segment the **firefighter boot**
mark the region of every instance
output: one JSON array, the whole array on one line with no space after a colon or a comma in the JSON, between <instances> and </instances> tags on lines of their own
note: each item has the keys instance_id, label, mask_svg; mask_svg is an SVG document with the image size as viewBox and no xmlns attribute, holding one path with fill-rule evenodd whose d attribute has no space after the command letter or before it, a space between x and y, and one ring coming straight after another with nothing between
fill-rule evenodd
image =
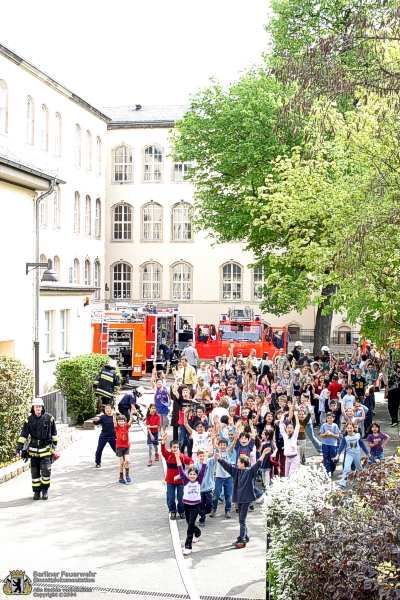
<instances>
[{"instance_id":1,"label":"firefighter boot","mask_svg":"<svg viewBox=\"0 0 400 600\"><path fill-rule=\"evenodd\" d=\"M42 492L38 491L34 493L33 500L39 500L41 495L41 493Z\"/></svg>"},{"instance_id":2,"label":"firefighter boot","mask_svg":"<svg viewBox=\"0 0 400 600\"><path fill-rule=\"evenodd\" d=\"M43 491L42 494L42 498L43 500L47 500L48 498L48 493L47 491Z\"/></svg>"}]
</instances>

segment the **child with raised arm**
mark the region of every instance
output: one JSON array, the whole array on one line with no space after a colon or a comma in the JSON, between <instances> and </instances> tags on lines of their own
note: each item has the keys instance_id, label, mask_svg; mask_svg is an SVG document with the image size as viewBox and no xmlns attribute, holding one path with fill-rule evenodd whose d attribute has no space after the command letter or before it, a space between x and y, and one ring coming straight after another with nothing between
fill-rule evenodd
<instances>
[{"instance_id":1,"label":"child with raised arm","mask_svg":"<svg viewBox=\"0 0 400 600\"><path fill-rule=\"evenodd\" d=\"M129 431L134 415L132 410L128 424L125 415L119 414L117 418L113 412L113 419L116 436L116 454L119 458L119 483L124 484L130 484L131 480L129 473L130 464L129 457L130 450ZM124 476L124 467L125 469L125 479Z\"/></svg>"},{"instance_id":2,"label":"child with raised arm","mask_svg":"<svg viewBox=\"0 0 400 600\"><path fill-rule=\"evenodd\" d=\"M183 502L183 484L178 469L176 458L176 453L179 449L179 442L173 439L170 443L170 450L167 450L165 446L168 435L167 432L163 432L161 440L161 453L166 462L166 474L165 479L167 487L167 503L170 514L170 520L176 520L177 509L181 519L185 519L185 512ZM193 465L193 460L181 452L180 459L181 463L189 465Z\"/></svg>"},{"instance_id":3,"label":"child with raised arm","mask_svg":"<svg viewBox=\"0 0 400 600\"><path fill-rule=\"evenodd\" d=\"M268 452L268 448L265 448L258 461L250 468L250 460L248 456L244 454L240 455L237 466L223 459L218 452L214 453L216 458L224 470L232 476L233 487L232 494L232 501L238 505L240 529L239 535L237 539L232 545L236 548L244 548L249 541L249 535L246 520L250 504L254 502L255 497L253 481L258 470L261 464Z\"/></svg>"},{"instance_id":4,"label":"child with raised arm","mask_svg":"<svg viewBox=\"0 0 400 600\"><path fill-rule=\"evenodd\" d=\"M346 426L346 432L339 447L338 454L331 460L337 462L342 451L346 448L346 452L342 477L339 485L346 488L346 479L349 472L350 472L352 463L354 462L356 470L362 471L361 458L361 448L368 457L369 453L362 440L360 434L356 430L356 425L349 421Z\"/></svg>"},{"instance_id":5,"label":"child with raised arm","mask_svg":"<svg viewBox=\"0 0 400 600\"><path fill-rule=\"evenodd\" d=\"M204 422L201 420L197 422L194 429L188 424L188 417L189 407L186 407L183 412L184 414L184 425L186 429L190 435L193 441L192 454L193 461L196 462L197 460L197 453L199 449L205 449L207 446L209 434L205 429Z\"/></svg>"},{"instance_id":6,"label":"child with raised arm","mask_svg":"<svg viewBox=\"0 0 400 600\"><path fill-rule=\"evenodd\" d=\"M178 467L179 474L183 483L183 499L184 509L187 525L188 523L187 533L183 555L189 555L192 551L192 543L196 543L199 539L201 535L201 531L196 525L196 520L199 513L201 498L201 493L200 488L205 474L208 455L206 449L204 452L204 461L199 472L194 466L189 467L187 475L182 467L181 454L178 447L175 453L176 463Z\"/></svg>"},{"instance_id":7,"label":"child with raised arm","mask_svg":"<svg viewBox=\"0 0 400 600\"><path fill-rule=\"evenodd\" d=\"M296 408L294 412L295 427L291 422L284 426L285 413L281 416L279 428L284 441L285 469L285 476L289 477L295 473L298 467L298 459L297 442L300 426L298 419L298 412Z\"/></svg>"}]
</instances>

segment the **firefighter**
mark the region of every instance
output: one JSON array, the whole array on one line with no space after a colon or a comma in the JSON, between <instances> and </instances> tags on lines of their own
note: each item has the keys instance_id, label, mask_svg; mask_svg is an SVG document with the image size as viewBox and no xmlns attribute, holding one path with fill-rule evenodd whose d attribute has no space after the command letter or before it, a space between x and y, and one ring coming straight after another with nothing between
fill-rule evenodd
<instances>
[{"instance_id":1,"label":"firefighter","mask_svg":"<svg viewBox=\"0 0 400 600\"><path fill-rule=\"evenodd\" d=\"M20 457L24 445L30 435L30 439L27 451L31 461L31 468L32 488L34 493L33 500L39 500L41 495L43 500L48 500L48 490L50 486L51 469L53 458L54 450L57 444L57 433L55 421L53 416L45 411L43 400L40 398L35 398L32 403L31 413L24 423L17 447L17 457Z\"/></svg>"},{"instance_id":2,"label":"firefighter","mask_svg":"<svg viewBox=\"0 0 400 600\"><path fill-rule=\"evenodd\" d=\"M114 399L115 387L121 384L120 378L116 372L117 362L114 360L110 359L107 365L101 369L94 383L95 394L100 397L103 405L108 405L114 406Z\"/></svg>"}]
</instances>

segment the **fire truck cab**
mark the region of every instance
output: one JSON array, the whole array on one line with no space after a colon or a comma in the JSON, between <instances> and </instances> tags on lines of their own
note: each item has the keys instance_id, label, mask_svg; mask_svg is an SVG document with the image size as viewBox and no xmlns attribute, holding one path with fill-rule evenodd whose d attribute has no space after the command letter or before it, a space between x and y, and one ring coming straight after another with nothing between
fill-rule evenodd
<instances>
[{"instance_id":1,"label":"fire truck cab","mask_svg":"<svg viewBox=\"0 0 400 600\"><path fill-rule=\"evenodd\" d=\"M177 307L163 308L154 306L151 312L147 313L146 326L146 355L147 369L151 371L154 363L160 368L164 367L166 362L163 347L167 347L171 352L171 362L177 362L181 354L182 350L186 347L189 340L195 341L194 337L195 331L195 316L191 314L180 314Z\"/></svg>"},{"instance_id":2,"label":"fire truck cab","mask_svg":"<svg viewBox=\"0 0 400 600\"><path fill-rule=\"evenodd\" d=\"M247 306L243 308L231 307L227 314L222 314L217 328L214 324L198 324L196 328L196 347L200 359L212 360L223 355L228 356L233 343L233 353L236 357L238 350L242 351L244 357L248 356L252 348L256 349L256 356L261 358L264 352L268 352L270 360L282 348L287 352L287 331L285 327L272 327L261 321L261 317L254 314L254 310Z\"/></svg>"}]
</instances>

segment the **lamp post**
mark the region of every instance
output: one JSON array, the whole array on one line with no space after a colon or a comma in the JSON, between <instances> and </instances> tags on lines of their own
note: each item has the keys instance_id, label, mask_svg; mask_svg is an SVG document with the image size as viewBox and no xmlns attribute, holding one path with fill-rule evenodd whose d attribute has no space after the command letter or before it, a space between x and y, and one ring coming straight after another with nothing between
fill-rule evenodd
<instances>
[{"instance_id":1,"label":"lamp post","mask_svg":"<svg viewBox=\"0 0 400 600\"><path fill-rule=\"evenodd\" d=\"M39 397L39 296L40 292L39 287L39 271L37 271L37 275L35 278L36 287L35 292L35 317L34 362L35 393L35 397ZM42 277L42 281L51 282L57 282L57 272L53 270L52 260L50 258L47 263L45 262L26 263L26 275L32 270L46 269Z\"/></svg>"}]
</instances>

